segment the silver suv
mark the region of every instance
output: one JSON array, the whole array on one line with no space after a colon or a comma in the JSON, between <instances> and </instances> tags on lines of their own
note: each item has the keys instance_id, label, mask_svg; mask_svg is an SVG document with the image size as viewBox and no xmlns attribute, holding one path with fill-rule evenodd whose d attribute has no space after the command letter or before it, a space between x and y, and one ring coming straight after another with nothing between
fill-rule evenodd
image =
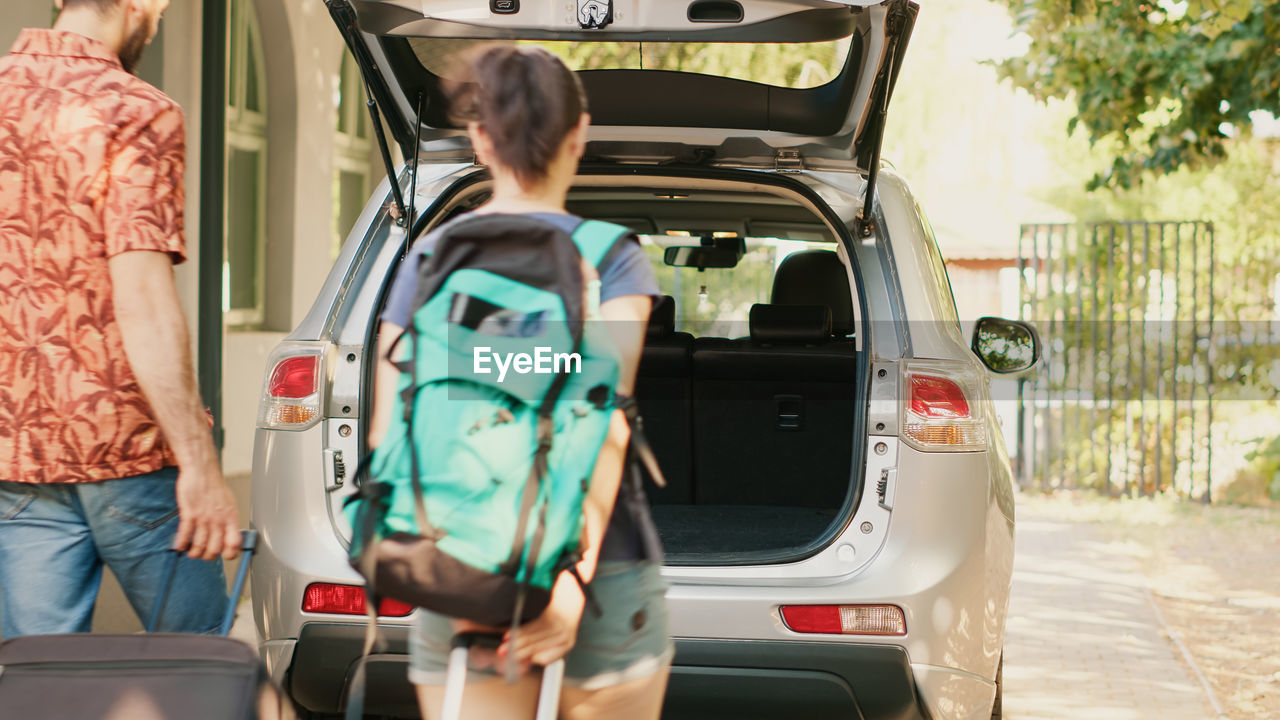
<instances>
[{"instance_id":1,"label":"silver suv","mask_svg":"<svg viewBox=\"0 0 1280 720\"><path fill-rule=\"evenodd\" d=\"M878 160L885 112L918 8L907 0L575 0L508 0L325 0L368 81L374 108L409 163L395 168L370 200L305 321L273 352L264 384L254 455L252 522L262 535L252 577L254 611L264 659L298 705L317 715L340 712L360 653L365 614L359 578L346 563L350 530L341 512L363 453L378 316L391 278L410 239L486 200L489 178L442 106L441 82L458 51L490 39L544 43L581 72L594 120L592 140L568 200L570 212L635 228L667 296L654 310L636 386L641 413L669 485L649 492L667 553L668 600L677 649L664 718L986 718L999 714L1001 656L1012 569L1014 518L1011 470L987 386L990 373L1025 371L1039 355L1035 333L1025 325L987 317L965 338L933 233L906 183ZM378 610L387 646L367 660L370 714L417 717L405 672L410 608L386 602Z\"/></svg>"}]
</instances>

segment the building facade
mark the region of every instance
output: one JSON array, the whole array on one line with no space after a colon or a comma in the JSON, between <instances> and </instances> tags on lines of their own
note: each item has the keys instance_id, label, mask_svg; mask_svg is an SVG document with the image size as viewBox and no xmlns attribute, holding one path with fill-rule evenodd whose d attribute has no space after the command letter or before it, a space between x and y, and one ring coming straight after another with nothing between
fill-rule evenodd
<instances>
[{"instance_id":1,"label":"building facade","mask_svg":"<svg viewBox=\"0 0 1280 720\"><path fill-rule=\"evenodd\" d=\"M226 130L224 206L223 320L224 328L221 419L226 432L222 463L228 476L245 476L251 469L254 429L267 352L302 319L324 280L342 240L384 173L375 149L359 73L321 0L227 0ZM179 289L193 335L197 325L199 248L200 204L201 73L204 59L201 3L197 0L173 1L137 73L175 99L186 111L188 152L186 224L189 260L176 269ZM23 27L49 27L55 16L52 0L23 0L0 17L0 46L7 51Z\"/></svg>"}]
</instances>

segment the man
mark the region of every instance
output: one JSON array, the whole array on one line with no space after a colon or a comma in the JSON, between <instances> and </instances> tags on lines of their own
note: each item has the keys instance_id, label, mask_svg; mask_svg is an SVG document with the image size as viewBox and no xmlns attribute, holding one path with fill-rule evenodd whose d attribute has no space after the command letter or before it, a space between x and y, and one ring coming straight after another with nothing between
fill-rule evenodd
<instances>
[{"instance_id":1,"label":"man","mask_svg":"<svg viewBox=\"0 0 1280 720\"><path fill-rule=\"evenodd\" d=\"M61 12L52 30L26 29L0 64L0 598L3 636L89 631L104 562L118 578L135 612L145 618L157 596L168 547L184 550L159 627L161 631L212 632L228 602L219 555L231 560L240 550L235 501L222 476L192 369L188 331L176 292L172 264L184 260L184 120L180 108L160 91L131 75L169 0L59 0Z\"/></svg>"}]
</instances>

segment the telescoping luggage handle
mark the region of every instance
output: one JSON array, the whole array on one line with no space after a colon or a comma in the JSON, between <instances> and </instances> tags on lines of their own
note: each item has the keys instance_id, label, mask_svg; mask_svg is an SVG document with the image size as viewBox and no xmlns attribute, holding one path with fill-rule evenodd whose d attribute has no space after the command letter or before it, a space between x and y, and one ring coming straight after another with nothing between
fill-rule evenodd
<instances>
[{"instance_id":1,"label":"telescoping luggage handle","mask_svg":"<svg viewBox=\"0 0 1280 720\"><path fill-rule=\"evenodd\" d=\"M242 540L241 545L242 556L236 574L227 609L218 633L224 636L228 635L234 621L236 609L246 581L251 557L256 549L258 531L250 529L241 531ZM147 632L153 632L158 625L167 600L178 562L184 551L170 550L170 557L165 567L159 593L146 626Z\"/></svg>"},{"instance_id":2,"label":"telescoping luggage handle","mask_svg":"<svg viewBox=\"0 0 1280 720\"><path fill-rule=\"evenodd\" d=\"M442 720L460 720L461 706L467 671L467 658L471 647L480 646L495 649L502 643L502 634L463 632L454 636L448 662L442 714ZM534 720L553 720L557 717L560 693L564 675L564 660L560 659L544 668Z\"/></svg>"}]
</instances>

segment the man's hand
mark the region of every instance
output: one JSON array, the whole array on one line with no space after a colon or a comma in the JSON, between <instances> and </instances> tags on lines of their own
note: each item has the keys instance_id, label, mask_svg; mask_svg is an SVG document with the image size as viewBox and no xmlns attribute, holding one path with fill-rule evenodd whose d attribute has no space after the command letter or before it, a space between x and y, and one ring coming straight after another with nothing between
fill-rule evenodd
<instances>
[{"instance_id":1,"label":"man's hand","mask_svg":"<svg viewBox=\"0 0 1280 720\"><path fill-rule=\"evenodd\" d=\"M240 550L241 538L236 501L216 465L206 468L180 468L176 491L179 514L179 524L173 548L177 550L185 550L190 557L205 560L213 560L221 554L227 560L235 559Z\"/></svg>"}]
</instances>

